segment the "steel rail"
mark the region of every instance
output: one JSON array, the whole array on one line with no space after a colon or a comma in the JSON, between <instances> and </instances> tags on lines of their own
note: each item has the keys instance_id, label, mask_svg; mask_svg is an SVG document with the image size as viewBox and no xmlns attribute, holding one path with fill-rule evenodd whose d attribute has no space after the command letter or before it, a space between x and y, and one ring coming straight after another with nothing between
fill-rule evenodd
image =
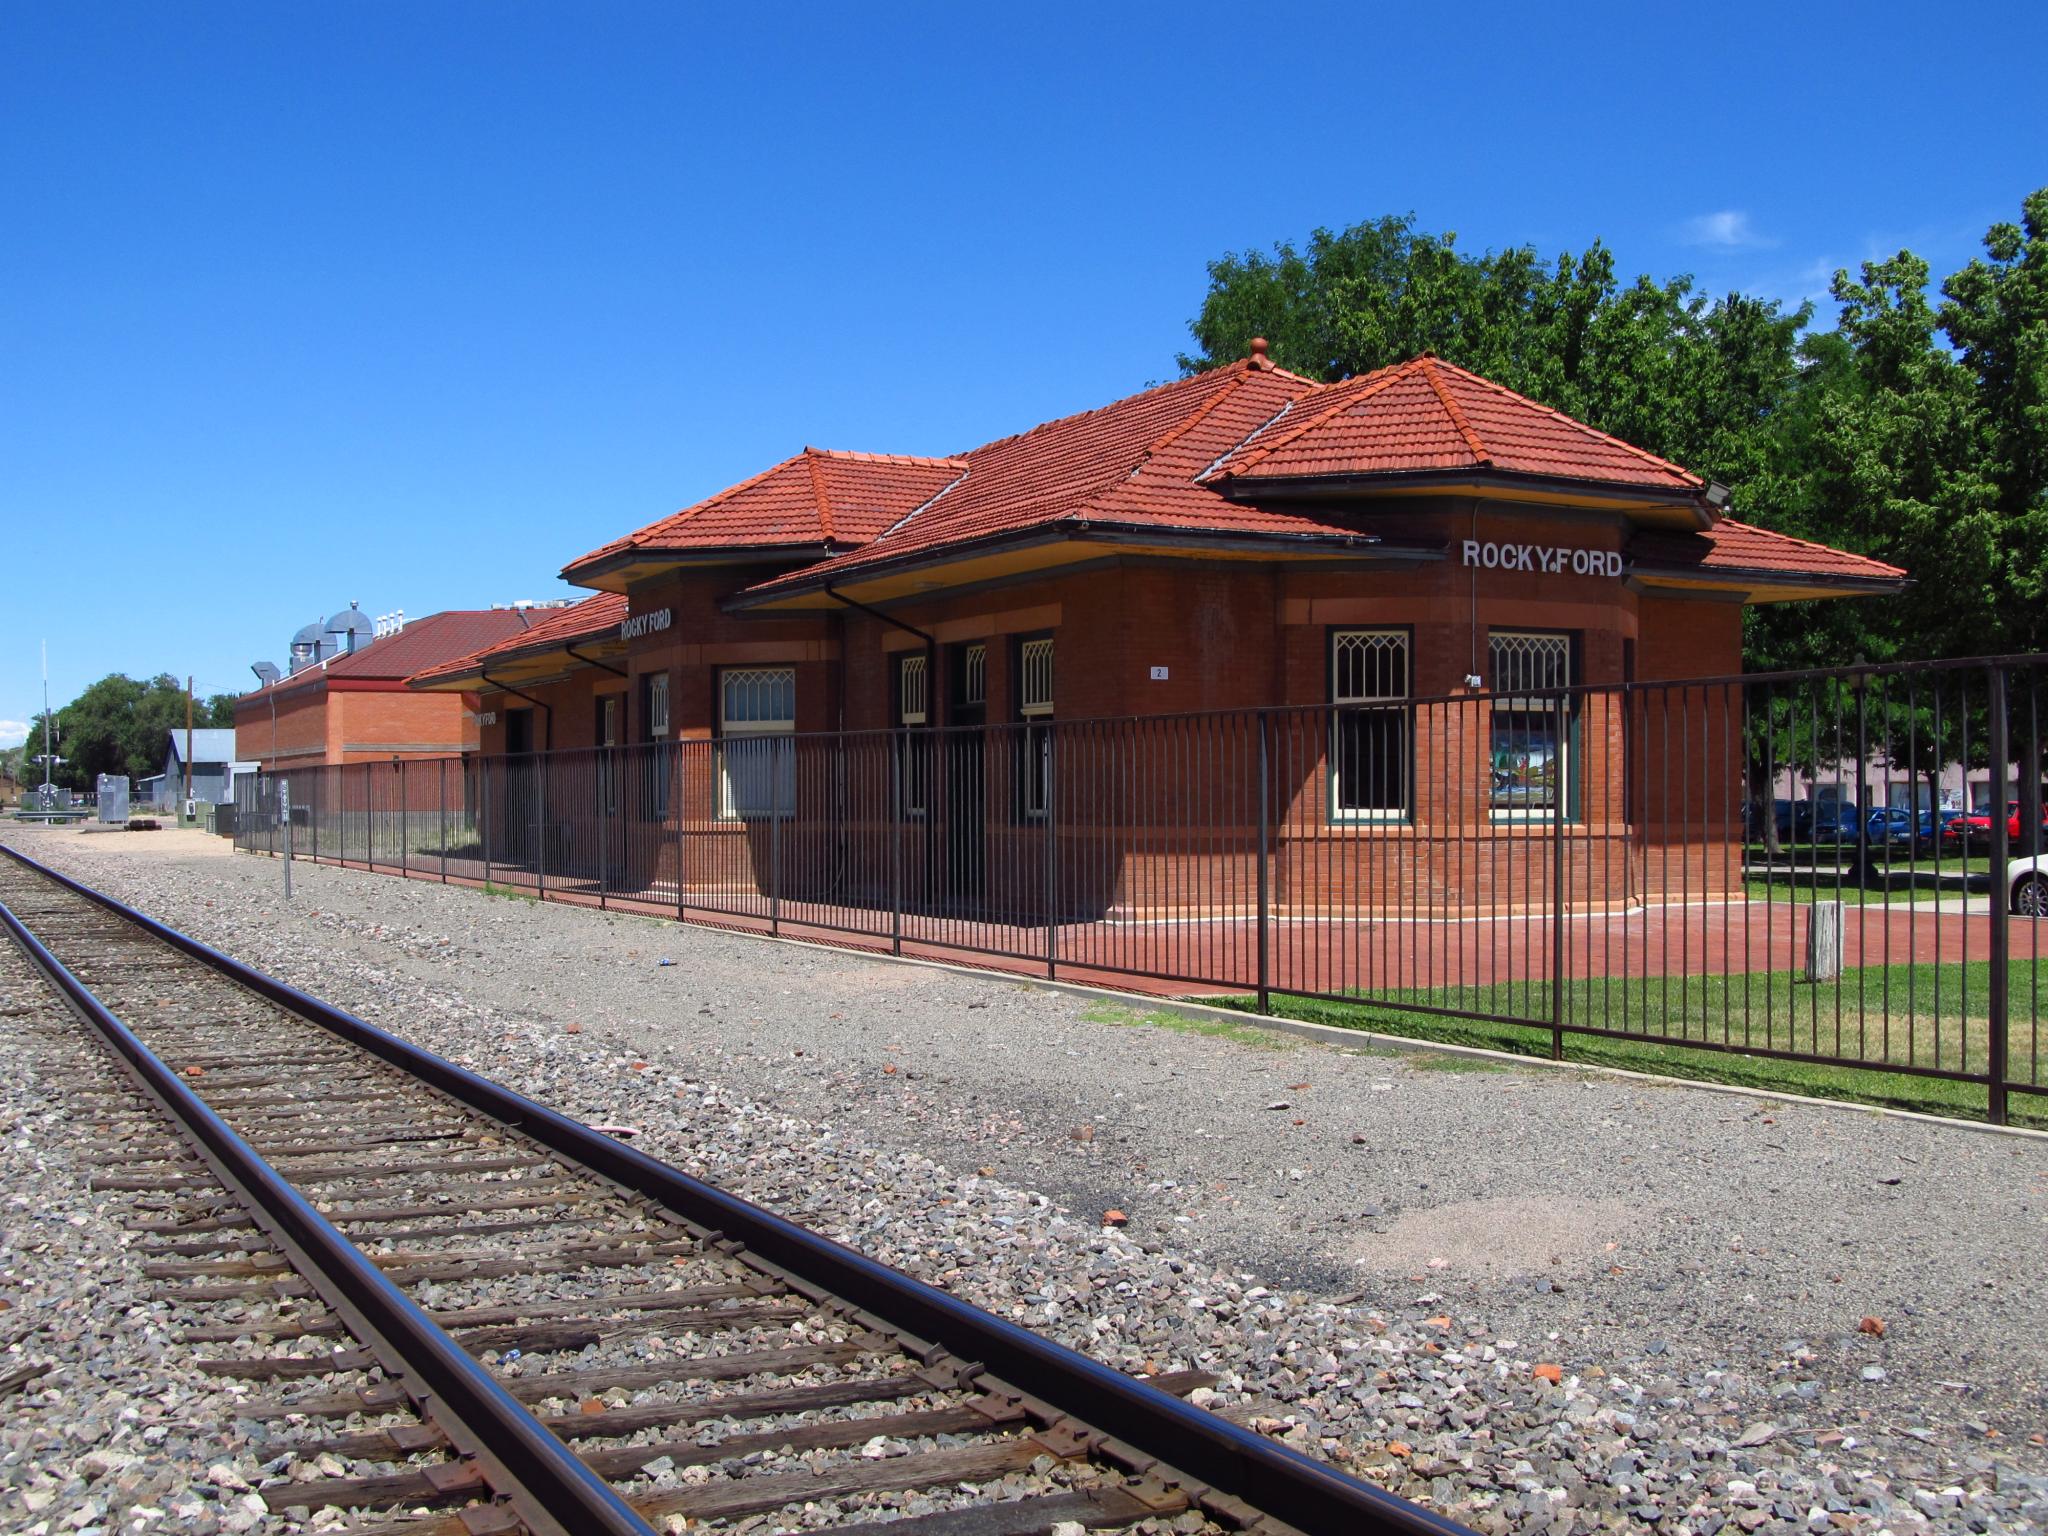
<instances>
[{"instance_id":1,"label":"steel rail","mask_svg":"<svg viewBox=\"0 0 2048 1536\"><path fill-rule=\"evenodd\" d=\"M0 926L97 1032L236 1196L271 1227L302 1274L340 1312L389 1370L395 1364L428 1394L423 1402L454 1444L477 1454L493 1492L502 1495L535 1536L653 1536L652 1528L433 1321L201 1099L58 959L2 901ZM81 894L94 894L17 853L20 862Z\"/></svg>"},{"instance_id":2,"label":"steel rail","mask_svg":"<svg viewBox=\"0 0 2048 1536\"><path fill-rule=\"evenodd\" d=\"M970 1361L1098 1434L1164 1464L1187 1481L1314 1536L1397 1533L1401 1536L1473 1536L1467 1527L1359 1480L941 1291L681 1171L267 975L7 846L0 849L10 857L276 1003L589 1170L695 1224L893 1327Z\"/></svg>"}]
</instances>

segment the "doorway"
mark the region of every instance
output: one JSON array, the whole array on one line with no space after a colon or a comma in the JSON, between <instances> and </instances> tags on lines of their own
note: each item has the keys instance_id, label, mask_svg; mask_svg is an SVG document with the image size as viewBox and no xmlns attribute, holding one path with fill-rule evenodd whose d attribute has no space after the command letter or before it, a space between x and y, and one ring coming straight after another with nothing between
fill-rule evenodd
<instances>
[{"instance_id":1,"label":"doorway","mask_svg":"<svg viewBox=\"0 0 2048 1536\"><path fill-rule=\"evenodd\" d=\"M948 646L943 655L947 705L936 768L944 825L937 875L941 910L978 913L986 904L986 645L976 642Z\"/></svg>"}]
</instances>

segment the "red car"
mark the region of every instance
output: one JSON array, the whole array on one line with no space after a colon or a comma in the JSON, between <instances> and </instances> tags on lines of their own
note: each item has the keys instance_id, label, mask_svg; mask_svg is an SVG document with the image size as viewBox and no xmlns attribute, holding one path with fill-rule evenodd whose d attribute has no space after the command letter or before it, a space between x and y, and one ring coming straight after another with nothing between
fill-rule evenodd
<instances>
[{"instance_id":1,"label":"red car","mask_svg":"<svg viewBox=\"0 0 2048 1536\"><path fill-rule=\"evenodd\" d=\"M1991 817L1988 811L1978 810L1950 821L1941 829L1942 850L1950 852L1990 847L1991 841ZM2020 836L2020 804L2017 800L2006 803L2008 847L2016 847ZM2044 801L2043 824L2044 841L2048 841L2048 801Z\"/></svg>"}]
</instances>

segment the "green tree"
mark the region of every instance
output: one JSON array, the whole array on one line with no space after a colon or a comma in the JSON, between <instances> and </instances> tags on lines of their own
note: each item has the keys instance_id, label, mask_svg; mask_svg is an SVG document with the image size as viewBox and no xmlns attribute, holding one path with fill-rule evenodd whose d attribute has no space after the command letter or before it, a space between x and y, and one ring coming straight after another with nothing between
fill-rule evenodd
<instances>
[{"instance_id":1,"label":"green tree","mask_svg":"<svg viewBox=\"0 0 2048 1536\"><path fill-rule=\"evenodd\" d=\"M2031 651L2048 647L2048 482L2048 187L2023 200L2021 222L1994 224L1984 239L1987 259L1974 260L1943 283L1938 323L1956 350L1960 367L1972 379L1981 420L1982 473L1995 489L1995 529L1988 548L1994 568L1987 577L1997 606L1996 642L2000 648Z\"/></svg>"},{"instance_id":2,"label":"green tree","mask_svg":"<svg viewBox=\"0 0 2048 1536\"><path fill-rule=\"evenodd\" d=\"M1807 516L1835 542L1903 566L1916 580L1911 598L1873 605L1870 641L1884 653L1926 656L1977 654L1998 648L2008 608L1998 488L1987 473L1988 425L1972 373L1938 341L1925 260L1904 251L1882 262L1863 263L1859 279L1838 272L1831 291L1841 307L1840 335L1849 344L1850 368L1817 403Z\"/></svg>"},{"instance_id":3,"label":"green tree","mask_svg":"<svg viewBox=\"0 0 2048 1536\"><path fill-rule=\"evenodd\" d=\"M1781 604L1752 608L1746 617L1746 662L1753 669L2048 648L2048 188L2025 198L2020 223L1993 226L1983 256L1947 279L1933 308L1927 263L1909 252L1835 276L1838 328L1812 332L1812 310L1738 293L1709 298L1684 277L1619 282L1614 257L1601 242L1545 260L1526 246L1472 256L1457 249L1455 235L1419 232L1412 214L1315 232L1304 246L1227 254L1212 263L1185 370L1242 358L1253 335L1266 335L1277 363L1322 381L1355 375L1428 350L1729 486L1735 517L1905 566L1915 583L1904 595L1871 601Z\"/></svg>"},{"instance_id":4,"label":"green tree","mask_svg":"<svg viewBox=\"0 0 2048 1536\"><path fill-rule=\"evenodd\" d=\"M1689 278L1620 284L1613 255L1601 243L1545 261L1527 246L1472 256L1456 250L1456 236L1419 233L1411 214L1313 234L1304 251L1282 243L1271 253L1230 253L1209 265L1210 288L1190 329L1201 350L1179 360L1190 371L1245 355L1251 336L1265 334L1277 363L1322 381L1355 375L1428 351L1721 481L1742 497L1772 493L1784 472L1771 425L1799 371L1798 339L1811 311L1737 294L1714 300L1695 292Z\"/></svg>"},{"instance_id":5,"label":"green tree","mask_svg":"<svg viewBox=\"0 0 2048 1536\"><path fill-rule=\"evenodd\" d=\"M93 683L71 702L54 711L61 755L68 760L55 771L54 782L80 791L94 786L101 773L143 778L163 770L170 732L183 730L186 720L186 692L180 679L165 673L143 683L118 672ZM195 727L205 727L221 696L192 714ZM232 699L228 697L228 716L232 723Z\"/></svg>"}]
</instances>

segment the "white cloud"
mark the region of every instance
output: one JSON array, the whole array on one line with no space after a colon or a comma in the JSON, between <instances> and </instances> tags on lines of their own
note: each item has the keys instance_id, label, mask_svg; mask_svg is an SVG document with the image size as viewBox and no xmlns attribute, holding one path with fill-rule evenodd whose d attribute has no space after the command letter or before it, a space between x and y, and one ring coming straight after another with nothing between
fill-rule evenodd
<instances>
[{"instance_id":1,"label":"white cloud","mask_svg":"<svg viewBox=\"0 0 2048 1536\"><path fill-rule=\"evenodd\" d=\"M1737 210L1723 210L1700 215L1685 222L1680 237L1687 244L1731 249L1760 247L1774 244L1755 229L1747 212Z\"/></svg>"},{"instance_id":2,"label":"white cloud","mask_svg":"<svg viewBox=\"0 0 2048 1536\"><path fill-rule=\"evenodd\" d=\"M26 740L29 729L29 723L24 721L0 719L0 749L22 745Z\"/></svg>"}]
</instances>

